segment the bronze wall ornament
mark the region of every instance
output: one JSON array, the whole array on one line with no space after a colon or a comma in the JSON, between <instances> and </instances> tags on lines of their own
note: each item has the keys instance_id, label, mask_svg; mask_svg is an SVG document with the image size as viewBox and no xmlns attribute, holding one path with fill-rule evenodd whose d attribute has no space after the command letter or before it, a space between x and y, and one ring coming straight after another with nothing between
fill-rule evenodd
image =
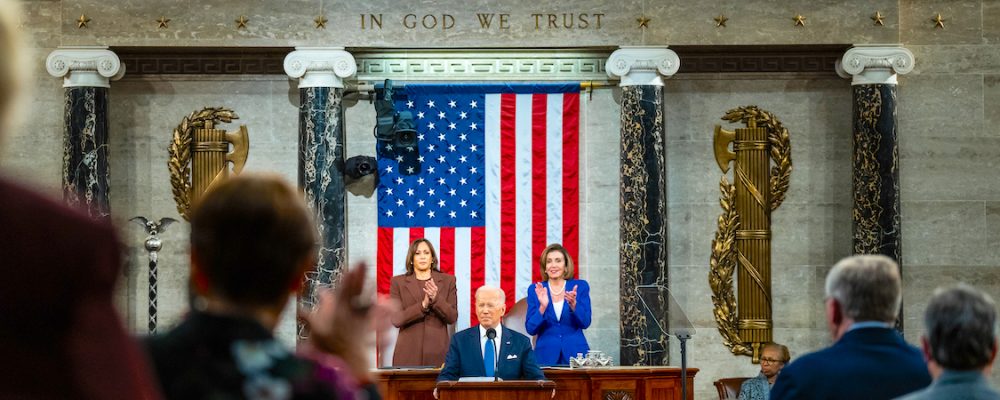
<instances>
[{"instance_id":1,"label":"bronze wall ornament","mask_svg":"<svg viewBox=\"0 0 1000 400\"><path fill-rule=\"evenodd\" d=\"M240 174L247 160L249 145L248 133L245 125L240 125L238 130L231 132L215 128L215 124L221 122L227 123L239 118L234 111L224 108L205 107L186 116L174 130L172 140L168 150L169 156L168 165L174 197L179 214L187 220L190 206L197 201L204 192L216 182L227 177L230 172L227 164L232 162L232 173Z\"/></svg>"},{"instance_id":2,"label":"bronze wall ornament","mask_svg":"<svg viewBox=\"0 0 1000 400\"><path fill-rule=\"evenodd\" d=\"M792 167L789 134L780 121L771 113L751 105L730 110L721 119L734 123L743 122L747 127L728 131L716 125L714 139L714 151L716 160L722 172L727 173L732 161L734 172L734 183L730 184L725 174L721 177L720 184L722 213L718 220L718 230L712 244L709 279L714 307L713 313L724 343L734 354L751 356L754 363L759 362L761 345L772 341L772 308L770 266L770 213L780 206L788 189ZM733 292L733 274L738 270L738 294Z\"/></svg>"}]
</instances>

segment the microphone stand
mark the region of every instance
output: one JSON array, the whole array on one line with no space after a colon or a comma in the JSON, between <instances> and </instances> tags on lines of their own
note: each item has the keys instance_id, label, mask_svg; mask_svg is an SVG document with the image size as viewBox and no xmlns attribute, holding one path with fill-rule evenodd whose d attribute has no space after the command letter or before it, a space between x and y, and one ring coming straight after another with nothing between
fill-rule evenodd
<instances>
[{"instance_id":1,"label":"microphone stand","mask_svg":"<svg viewBox=\"0 0 1000 400\"><path fill-rule=\"evenodd\" d=\"M494 350L493 348L494 356L494 382L498 382L497 369L499 358L499 353L497 345L495 338L496 338L496 330L493 328L489 328L487 331L487 338L494 341Z\"/></svg>"}]
</instances>

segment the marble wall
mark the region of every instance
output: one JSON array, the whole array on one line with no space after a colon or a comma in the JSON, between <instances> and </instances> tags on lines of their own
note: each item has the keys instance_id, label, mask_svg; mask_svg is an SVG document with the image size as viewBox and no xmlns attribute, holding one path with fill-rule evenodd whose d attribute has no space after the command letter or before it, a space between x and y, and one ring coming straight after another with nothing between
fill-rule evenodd
<instances>
[{"instance_id":1,"label":"marble wall","mask_svg":"<svg viewBox=\"0 0 1000 400\"><path fill-rule=\"evenodd\" d=\"M279 10L273 2L207 2L197 9L144 2L77 0L28 0L22 30L31 35L37 67L26 126L3 139L0 169L57 197L62 179L62 83L44 72L44 57L58 46L76 44L123 46L277 46L341 44L358 47L534 47L575 45L604 48L641 43L715 45L841 43L901 43L916 55L916 69L899 80L898 107L906 338L914 343L923 331L922 312L932 288L960 281L970 282L1000 298L1000 200L995 169L1000 158L1000 42L1000 3L989 0L893 0L827 2L758 0L736 3L714 0L700 2L627 0L623 2L574 1L542 10L524 0L499 5L483 1L454 12L456 29L437 33L400 26L405 12L387 11L391 2L296 2ZM829 344L821 302L824 275L831 264L851 252L851 91L849 81L827 76L783 74L678 75L666 81L664 99L666 120L669 266L670 289L694 323L697 332L689 344L689 365L701 369L695 384L696 399L714 398L713 380L723 377L752 375L757 370L746 357L731 356L716 332L707 280L710 245L718 215L718 169L712 154L711 132L727 109L753 103L776 114L790 131L795 168L786 201L773 215L772 261L775 340L790 345L794 357ZM272 171L296 180L298 91L295 82L281 76L130 76L111 84L109 110L110 130L111 212L130 251L118 302L130 327L141 334L146 328L146 260L143 229L126 221L135 215L178 218L168 183L166 147L172 130L183 116L202 106L223 105L236 109L250 129L252 147L246 171ZM585 113L582 123L581 276L593 283L594 325L586 332L592 346L618 356L618 216L619 89L599 89L581 98ZM177 321L186 307L186 224L176 224L166 230L160 261L160 324L165 327ZM348 195L348 261L374 261L375 199ZM366 100L346 96L347 155L372 154L374 110ZM606 30L532 30L531 13L607 11ZM517 26L501 33L463 27L481 10L511 13ZM381 10L386 13L383 31L360 31L356 17ZM421 14L457 9L451 1L421 2ZM311 21L323 6L330 21L327 30L316 30ZM293 341L294 323L288 318L279 330L282 340ZM232 20L245 13L251 19L249 30L236 30ZM868 17L878 9L886 16L884 28L874 27ZM636 28L634 18L643 14L653 17L647 30ZM83 12L93 19L88 28L78 29L74 20ZM789 18L799 12L807 17L806 27L794 28ZM730 18L726 28L716 28L712 18L721 12ZM169 30L157 29L155 21L161 14L172 19ZM941 12L946 28L936 30L929 18ZM678 346L671 345L671 365L679 364Z\"/></svg>"}]
</instances>

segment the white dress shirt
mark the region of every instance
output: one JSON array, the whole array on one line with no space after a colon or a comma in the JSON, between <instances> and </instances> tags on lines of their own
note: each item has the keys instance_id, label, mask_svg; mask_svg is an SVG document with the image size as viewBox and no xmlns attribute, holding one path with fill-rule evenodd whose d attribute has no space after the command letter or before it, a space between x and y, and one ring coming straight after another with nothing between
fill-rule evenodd
<instances>
[{"instance_id":1,"label":"white dress shirt","mask_svg":"<svg viewBox=\"0 0 1000 400\"><path fill-rule=\"evenodd\" d=\"M500 349L500 345L502 342L502 325L498 324L494 329L496 330L496 336L494 339L494 345L496 354L494 360L498 362L499 358ZM483 356L484 361L485 359L485 346L488 340L487 333L487 329L480 325L479 326L481 342L481 353Z\"/></svg>"}]
</instances>

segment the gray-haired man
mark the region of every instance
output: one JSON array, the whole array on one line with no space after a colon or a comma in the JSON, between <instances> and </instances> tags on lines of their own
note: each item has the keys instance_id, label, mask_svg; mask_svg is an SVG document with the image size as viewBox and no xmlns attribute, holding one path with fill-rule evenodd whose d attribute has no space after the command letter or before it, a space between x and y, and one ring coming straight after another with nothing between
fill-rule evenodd
<instances>
[{"instance_id":1,"label":"gray-haired man","mask_svg":"<svg viewBox=\"0 0 1000 400\"><path fill-rule=\"evenodd\" d=\"M889 257L878 255L859 255L843 259L833 266L826 278L826 311L827 323L835 343L828 348L803 356L783 369L770 394L771 400L798 399L890 399L927 387L931 379L920 351L906 343L893 326L901 304L901 279L898 265Z\"/></svg>"},{"instance_id":2,"label":"gray-haired man","mask_svg":"<svg viewBox=\"0 0 1000 400\"><path fill-rule=\"evenodd\" d=\"M986 378L997 352L996 324L997 312L995 304L989 296L965 284L936 290L925 312L925 334L921 339L923 352L929 363L929 368L934 380L932 386L903 398L907 400L940 399L1000 399L1000 394L988 385Z\"/></svg>"}]
</instances>

